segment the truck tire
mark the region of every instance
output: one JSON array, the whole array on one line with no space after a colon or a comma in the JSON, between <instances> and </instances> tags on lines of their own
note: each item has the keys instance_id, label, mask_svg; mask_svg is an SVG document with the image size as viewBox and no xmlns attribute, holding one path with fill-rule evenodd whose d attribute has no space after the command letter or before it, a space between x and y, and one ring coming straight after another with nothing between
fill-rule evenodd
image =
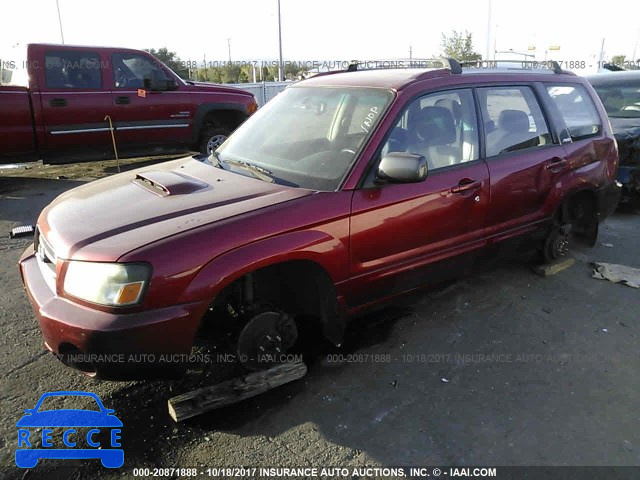
<instances>
[{"instance_id":1,"label":"truck tire","mask_svg":"<svg viewBox=\"0 0 640 480\"><path fill-rule=\"evenodd\" d=\"M199 151L204 154L209 155L222 144L231 133L229 129L225 127L215 126L210 126L205 128L204 128L200 138Z\"/></svg>"}]
</instances>

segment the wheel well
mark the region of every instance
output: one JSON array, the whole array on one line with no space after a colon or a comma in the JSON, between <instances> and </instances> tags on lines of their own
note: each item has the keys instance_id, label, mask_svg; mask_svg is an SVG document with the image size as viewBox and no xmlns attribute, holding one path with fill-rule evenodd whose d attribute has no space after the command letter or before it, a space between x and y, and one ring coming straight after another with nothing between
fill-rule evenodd
<instances>
[{"instance_id":1,"label":"wheel well","mask_svg":"<svg viewBox=\"0 0 640 480\"><path fill-rule=\"evenodd\" d=\"M597 195L591 190L581 190L572 194L565 199L562 205L561 214L561 220L563 224L572 224L580 228L585 228L589 226L597 216Z\"/></svg>"},{"instance_id":2,"label":"wheel well","mask_svg":"<svg viewBox=\"0 0 640 480\"><path fill-rule=\"evenodd\" d=\"M201 131L210 127L225 127L232 131L236 129L247 117L244 113L238 110L214 110L206 114L201 127Z\"/></svg>"},{"instance_id":3,"label":"wheel well","mask_svg":"<svg viewBox=\"0 0 640 480\"><path fill-rule=\"evenodd\" d=\"M277 307L289 314L317 320L326 338L338 346L342 343L344 331L344 320L341 314L334 285L324 268L312 261L304 260L294 260L268 266L249 273L235 280L221 291L214 300L210 312L237 312L244 305L250 307L256 305Z\"/></svg>"}]
</instances>

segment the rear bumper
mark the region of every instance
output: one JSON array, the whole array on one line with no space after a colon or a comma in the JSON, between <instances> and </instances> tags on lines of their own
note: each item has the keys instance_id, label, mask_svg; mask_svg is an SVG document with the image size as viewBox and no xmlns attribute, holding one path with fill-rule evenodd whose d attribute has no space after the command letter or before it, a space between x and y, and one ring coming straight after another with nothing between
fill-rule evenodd
<instances>
[{"instance_id":1,"label":"rear bumper","mask_svg":"<svg viewBox=\"0 0 640 480\"><path fill-rule=\"evenodd\" d=\"M600 222L603 220L614 212L619 204L622 193L622 185L617 181L613 181L597 191L598 218Z\"/></svg>"},{"instance_id":2,"label":"rear bumper","mask_svg":"<svg viewBox=\"0 0 640 480\"><path fill-rule=\"evenodd\" d=\"M80 369L86 373L106 378L142 378L152 371L156 373L160 369L173 370L177 367L175 354L190 354L194 337L202 317L208 306L208 302L189 303L129 314L116 314L90 308L55 295L46 283L35 258L32 245L23 254L19 262L19 266L24 286L39 323L46 347L68 365Z\"/></svg>"}]
</instances>

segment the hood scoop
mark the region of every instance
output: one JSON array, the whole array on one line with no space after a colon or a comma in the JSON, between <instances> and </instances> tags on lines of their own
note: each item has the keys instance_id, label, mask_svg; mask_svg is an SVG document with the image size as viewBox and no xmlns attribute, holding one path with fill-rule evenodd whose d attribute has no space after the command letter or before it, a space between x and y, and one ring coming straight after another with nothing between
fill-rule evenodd
<instances>
[{"instance_id":1,"label":"hood scoop","mask_svg":"<svg viewBox=\"0 0 640 480\"><path fill-rule=\"evenodd\" d=\"M163 197L193 193L208 188L209 184L193 177L173 171L149 171L138 173L132 182L150 192Z\"/></svg>"}]
</instances>

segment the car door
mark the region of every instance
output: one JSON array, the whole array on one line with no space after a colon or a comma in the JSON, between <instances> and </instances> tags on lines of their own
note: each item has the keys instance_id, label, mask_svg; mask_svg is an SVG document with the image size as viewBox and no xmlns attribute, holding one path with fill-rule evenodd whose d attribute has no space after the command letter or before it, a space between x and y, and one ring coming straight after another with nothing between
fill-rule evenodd
<instances>
[{"instance_id":1,"label":"car door","mask_svg":"<svg viewBox=\"0 0 640 480\"><path fill-rule=\"evenodd\" d=\"M484 150L491 180L491 200L487 215L487 235L490 241L497 241L516 236L535 229L550 216L548 202L556 178L567 166L566 153L556 136L551 130L532 86L526 85L484 87L476 89L484 126Z\"/></svg>"},{"instance_id":2,"label":"car door","mask_svg":"<svg viewBox=\"0 0 640 480\"><path fill-rule=\"evenodd\" d=\"M111 140L105 116L111 112L110 91L104 88L105 61L100 51L76 48L55 48L45 51L44 57L45 65L40 82L40 100L42 108L45 133L46 148L51 154L70 153L90 149L94 155L108 151L111 145Z\"/></svg>"},{"instance_id":3,"label":"car door","mask_svg":"<svg viewBox=\"0 0 640 480\"><path fill-rule=\"evenodd\" d=\"M409 104L387 136L377 155L376 163L390 151L402 151L422 155L427 159L428 175L423 182L406 184L376 183L373 172L366 179L362 188L354 192L352 203L350 265L352 281L346 291L347 302L352 306L359 305L420 286L430 284L460 273L467 267L474 251L484 245L484 229L486 212L489 202L489 178L487 166L479 157L477 118L472 93L469 88L429 94L414 100Z\"/></svg>"},{"instance_id":4,"label":"car door","mask_svg":"<svg viewBox=\"0 0 640 480\"><path fill-rule=\"evenodd\" d=\"M572 84L554 83L545 84L545 89L557 111L558 115L561 119L562 130L561 135L568 162L571 169L578 169L594 162L603 162L602 169L610 168L606 165L608 158L612 140L602 137L603 128L601 120L593 100L584 86L576 83Z\"/></svg>"},{"instance_id":5,"label":"car door","mask_svg":"<svg viewBox=\"0 0 640 480\"><path fill-rule=\"evenodd\" d=\"M183 145L191 142L194 108L190 103L190 93L186 85L179 81L174 89L158 91L148 88L150 79L154 79L157 83L162 84L175 79L153 57L137 52L123 51L112 53L112 86L113 118L118 144L124 148L145 146Z\"/></svg>"}]
</instances>

